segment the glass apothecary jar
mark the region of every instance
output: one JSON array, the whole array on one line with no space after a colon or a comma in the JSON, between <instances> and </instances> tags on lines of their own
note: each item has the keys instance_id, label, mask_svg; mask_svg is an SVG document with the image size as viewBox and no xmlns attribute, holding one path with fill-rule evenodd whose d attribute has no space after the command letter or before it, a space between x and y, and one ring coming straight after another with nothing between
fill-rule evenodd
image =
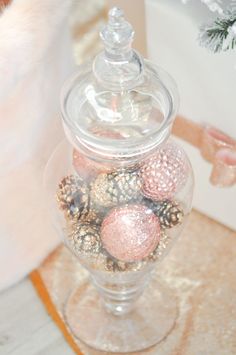
<instances>
[{"instance_id":1,"label":"glass apothecary jar","mask_svg":"<svg viewBox=\"0 0 236 355\"><path fill-rule=\"evenodd\" d=\"M104 49L92 62L81 66L75 76L65 84L62 94L62 112L64 129L70 146L63 143L56 149L47 166L44 182L56 226L66 245L77 257L79 262L88 270L91 282L81 292L81 288L72 292L65 307L65 318L73 334L87 344L97 349L112 352L123 352L138 351L149 347L161 341L172 328L177 316L177 303L172 290L162 283L153 285L149 282L152 272L170 249L180 233L191 208L193 185L193 178L191 166L182 148L169 139L171 129L178 105L178 96L175 84L168 74L140 56L131 46L134 32L130 24L124 19L123 12L116 7L109 12L109 22L101 32Z\"/></svg>"}]
</instances>

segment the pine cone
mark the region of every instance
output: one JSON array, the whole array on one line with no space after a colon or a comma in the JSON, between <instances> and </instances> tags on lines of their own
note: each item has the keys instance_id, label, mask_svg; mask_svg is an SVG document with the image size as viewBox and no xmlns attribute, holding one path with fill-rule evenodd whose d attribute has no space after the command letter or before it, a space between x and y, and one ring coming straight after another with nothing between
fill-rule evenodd
<instances>
[{"instance_id":1,"label":"pine cone","mask_svg":"<svg viewBox=\"0 0 236 355\"><path fill-rule=\"evenodd\" d=\"M140 196L141 199L140 190L141 186L141 182L137 172L127 172L121 171L119 172L114 172L106 174L100 174L91 185L91 197L92 203L102 206L107 207L113 207L119 204L126 203L132 201L137 201Z\"/></svg>"},{"instance_id":2,"label":"pine cone","mask_svg":"<svg viewBox=\"0 0 236 355\"><path fill-rule=\"evenodd\" d=\"M184 215L182 208L181 208L177 202L169 200L166 200L158 202L154 202L151 200L146 199L145 202L146 204L159 218L162 229L171 228L181 223L183 219Z\"/></svg>"},{"instance_id":3,"label":"pine cone","mask_svg":"<svg viewBox=\"0 0 236 355\"><path fill-rule=\"evenodd\" d=\"M89 206L85 206L80 215L79 220L78 218L79 223L90 223L100 226L103 220L105 213L102 209L102 211L98 211L94 209L88 205Z\"/></svg>"},{"instance_id":4,"label":"pine cone","mask_svg":"<svg viewBox=\"0 0 236 355\"><path fill-rule=\"evenodd\" d=\"M112 258L108 256L107 257L105 260L105 270L108 271L114 272L119 271L127 271L127 263L121 261L115 260Z\"/></svg>"},{"instance_id":5,"label":"pine cone","mask_svg":"<svg viewBox=\"0 0 236 355\"><path fill-rule=\"evenodd\" d=\"M89 223L74 223L72 226L72 230L68 237L68 241L70 246L77 255L81 255L81 254L89 256L97 256L101 252L102 246L100 238L99 227L97 225Z\"/></svg>"},{"instance_id":6,"label":"pine cone","mask_svg":"<svg viewBox=\"0 0 236 355\"><path fill-rule=\"evenodd\" d=\"M57 200L59 204L60 209L62 209L65 213L66 217L70 218L79 218L85 208L88 208L88 188L86 184L82 179L74 175L70 175L63 178L59 184L59 187L57 193Z\"/></svg>"}]
</instances>

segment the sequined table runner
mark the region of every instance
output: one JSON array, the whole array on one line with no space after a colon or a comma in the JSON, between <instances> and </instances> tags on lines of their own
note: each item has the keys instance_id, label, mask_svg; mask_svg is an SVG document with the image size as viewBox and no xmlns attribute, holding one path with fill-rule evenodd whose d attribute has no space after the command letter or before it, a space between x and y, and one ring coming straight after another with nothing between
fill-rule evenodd
<instances>
[{"instance_id":1,"label":"sequined table runner","mask_svg":"<svg viewBox=\"0 0 236 355\"><path fill-rule=\"evenodd\" d=\"M179 306L179 315L173 330L165 339L153 348L138 354L161 355L236 355L236 349L236 233L194 210L189 219L188 225L170 253L158 268L154 277L160 277L165 280L177 295ZM69 294L77 286L86 287L88 273L83 270L76 260L64 246L60 246L57 250L53 252L43 264L36 271L31 274L31 279L48 312L59 327L75 353L87 355L101 355L105 353L88 348L72 336L63 319L63 308Z\"/></svg>"}]
</instances>

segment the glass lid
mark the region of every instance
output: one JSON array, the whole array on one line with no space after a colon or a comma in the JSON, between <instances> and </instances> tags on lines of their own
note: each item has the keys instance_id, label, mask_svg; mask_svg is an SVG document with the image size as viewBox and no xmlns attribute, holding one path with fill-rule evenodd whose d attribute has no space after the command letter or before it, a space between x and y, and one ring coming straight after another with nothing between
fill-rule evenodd
<instances>
[{"instance_id":1,"label":"glass lid","mask_svg":"<svg viewBox=\"0 0 236 355\"><path fill-rule=\"evenodd\" d=\"M62 108L63 120L66 133L72 144L89 155L94 154L103 158L111 159L116 158L123 159L142 154L154 148L165 140L169 134L172 122L175 115L178 102L177 90L173 81L166 72L143 59L131 46L134 34L132 27L124 18L122 10L115 8L110 10L108 23L100 33L101 38L104 43L104 50L95 57L94 61L81 66L75 75L66 83L62 92Z\"/></svg>"}]
</instances>

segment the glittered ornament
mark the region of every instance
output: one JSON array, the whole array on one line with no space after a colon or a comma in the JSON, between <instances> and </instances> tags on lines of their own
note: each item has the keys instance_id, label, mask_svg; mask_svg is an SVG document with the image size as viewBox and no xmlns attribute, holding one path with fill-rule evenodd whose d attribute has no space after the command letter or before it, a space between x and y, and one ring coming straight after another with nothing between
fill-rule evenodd
<instances>
[{"instance_id":1,"label":"glittered ornament","mask_svg":"<svg viewBox=\"0 0 236 355\"><path fill-rule=\"evenodd\" d=\"M145 162L140 170L140 172L142 183L142 193L147 197L154 200L158 200L169 199L173 197L183 186L187 180L188 166L184 153L178 146L172 143L168 143L162 148L158 149L156 153L154 154Z\"/></svg>"},{"instance_id":2,"label":"glittered ornament","mask_svg":"<svg viewBox=\"0 0 236 355\"><path fill-rule=\"evenodd\" d=\"M102 247L100 237L99 231L99 227L97 225L86 223L73 223L71 231L68 237L68 241L71 248L72 248L76 255L89 256L98 256L101 251Z\"/></svg>"},{"instance_id":3,"label":"glittered ornament","mask_svg":"<svg viewBox=\"0 0 236 355\"><path fill-rule=\"evenodd\" d=\"M95 161L86 157L85 155L78 151L74 149L73 152L73 165L76 171L80 176L86 180L90 180L94 178L99 174L102 173L106 173L110 172L114 170L114 167L111 166L111 164L107 165L103 163L103 164L97 161ZM104 139L108 138L109 139L117 139L115 140L122 138L120 132L112 131L109 130L104 128L102 129L99 127L93 127L92 132L94 134L99 137L104 137Z\"/></svg>"},{"instance_id":4,"label":"glittered ornament","mask_svg":"<svg viewBox=\"0 0 236 355\"><path fill-rule=\"evenodd\" d=\"M84 183L82 179L74 175L70 175L63 178L59 184L57 192L57 199L59 206L65 213L66 217L71 218L79 218L83 210L88 202L88 186Z\"/></svg>"},{"instance_id":5,"label":"glittered ornament","mask_svg":"<svg viewBox=\"0 0 236 355\"><path fill-rule=\"evenodd\" d=\"M150 254L156 247L160 238L160 225L158 217L146 206L138 204L131 204L129 205L122 206L112 209L111 211L103 221L101 228L101 237L104 247L110 255L119 260L129 262L141 260Z\"/></svg>"},{"instance_id":6,"label":"glittered ornament","mask_svg":"<svg viewBox=\"0 0 236 355\"><path fill-rule=\"evenodd\" d=\"M73 165L77 173L85 180L90 180L94 178L100 173L106 173L111 171L111 167L106 166L92 160L88 158L78 151L77 152L74 148L73 153Z\"/></svg>"},{"instance_id":7,"label":"glittered ornament","mask_svg":"<svg viewBox=\"0 0 236 355\"><path fill-rule=\"evenodd\" d=\"M103 260L103 267L104 267L106 271L113 272L126 272L130 271L132 272L136 272L141 270L150 264L159 261L161 261L164 256L165 256L169 246L171 239L169 235L163 230L161 230L159 243L158 243L157 247L153 250L153 252L143 259L139 261L132 262L128 262L120 261L112 257L107 255L106 251L103 250L105 257Z\"/></svg>"},{"instance_id":8,"label":"glittered ornament","mask_svg":"<svg viewBox=\"0 0 236 355\"><path fill-rule=\"evenodd\" d=\"M93 203L102 206L107 207L111 207L131 201L134 201L141 197L140 192L141 182L139 177L136 171L124 172L125 171L116 172L105 174L100 174L95 180L91 186L91 199Z\"/></svg>"},{"instance_id":9,"label":"glittered ornament","mask_svg":"<svg viewBox=\"0 0 236 355\"><path fill-rule=\"evenodd\" d=\"M183 219L184 215L183 210L180 206L176 201L168 200L167 200L156 202L146 199L144 201L147 206L159 217L160 223L162 228L171 228L181 223Z\"/></svg>"}]
</instances>

